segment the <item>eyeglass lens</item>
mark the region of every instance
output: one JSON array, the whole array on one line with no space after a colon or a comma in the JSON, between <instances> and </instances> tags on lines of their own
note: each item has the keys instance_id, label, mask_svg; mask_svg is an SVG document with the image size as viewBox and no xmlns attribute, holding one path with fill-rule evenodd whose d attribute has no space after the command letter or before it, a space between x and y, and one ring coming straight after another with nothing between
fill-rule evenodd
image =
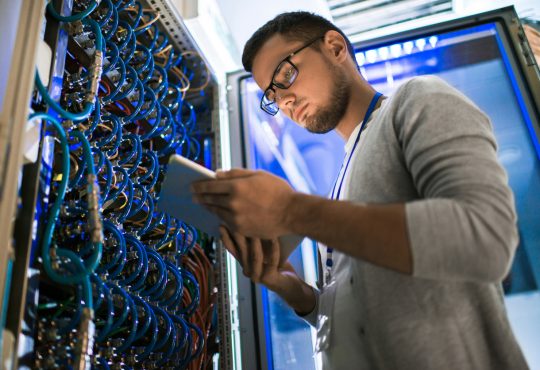
<instances>
[{"instance_id":1,"label":"eyeglass lens","mask_svg":"<svg viewBox=\"0 0 540 370\"><path fill-rule=\"evenodd\" d=\"M275 72L272 82L273 85L281 89L288 89L294 82L298 74L297 68L291 63L287 59L278 66ZM275 114L279 109L275 100L276 96L276 91L271 87L264 92L263 98L261 104L262 109L271 114Z\"/></svg>"}]
</instances>

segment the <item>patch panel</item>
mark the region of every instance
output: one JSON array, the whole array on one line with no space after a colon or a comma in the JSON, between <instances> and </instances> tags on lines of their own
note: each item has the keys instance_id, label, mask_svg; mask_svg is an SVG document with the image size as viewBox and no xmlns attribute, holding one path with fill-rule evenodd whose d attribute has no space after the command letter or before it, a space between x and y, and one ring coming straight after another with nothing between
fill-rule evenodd
<instances>
[{"instance_id":1,"label":"patch panel","mask_svg":"<svg viewBox=\"0 0 540 370\"><path fill-rule=\"evenodd\" d=\"M146 3L132 0L51 1L46 8L46 29L59 35L55 40L56 70L48 87L36 71L31 120L40 120L43 124L39 174L34 174L39 183L37 225L29 268L40 278L35 290L36 306L29 299L26 309L35 313L25 320L26 335L33 337L19 361L22 366L39 369L152 369L160 367L174 369L197 369L209 367L218 348L218 288L224 285L217 280L216 265L219 259L213 240L190 225L159 211L157 204L168 157L174 152L208 165L213 162L213 152L207 148L214 139L212 117L214 80L202 56L186 42L179 44L160 20L160 12Z\"/></svg>"}]
</instances>

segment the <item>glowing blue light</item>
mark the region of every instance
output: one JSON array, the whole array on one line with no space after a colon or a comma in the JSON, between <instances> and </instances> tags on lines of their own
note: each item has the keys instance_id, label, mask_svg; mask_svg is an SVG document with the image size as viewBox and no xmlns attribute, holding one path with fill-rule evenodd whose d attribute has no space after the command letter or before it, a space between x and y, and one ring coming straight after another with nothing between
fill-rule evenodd
<instances>
[{"instance_id":1,"label":"glowing blue light","mask_svg":"<svg viewBox=\"0 0 540 370\"><path fill-rule=\"evenodd\" d=\"M359 66L363 66L365 64L366 58L364 53L363 52L359 52L357 53L356 54L356 59Z\"/></svg>"},{"instance_id":2,"label":"glowing blue light","mask_svg":"<svg viewBox=\"0 0 540 370\"><path fill-rule=\"evenodd\" d=\"M415 43L416 47L421 51L423 51L426 45L426 40L423 38L416 40Z\"/></svg>"},{"instance_id":3,"label":"glowing blue light","mask_svg":"<svg viewBox=\"0 0 540 370\"><path fill-rule=\"evenodd\" d=\"M366 51L366 58L369 63L375 63L373 62L377 61L377 51L372 49L373 50L370 50Z\"/></svg>"},{"instance_id":4,"label":"glowing blue light","mask_svg":"<svg viewBox=\"0 0 540 370\"><path fill-rule=\"evenodd\" d=\"M412 51L414 47L414 45L412 41L408 41L403 44L403 48L406 53L407 54L411 54Z\"/></svg>"},{"instance_id":5,"label":"glowing blue light","mask_svg":"<svg viewBox=\"0 0 540 370\"><path fill-rule=\"evenodd\" d=\"M432 48L436 48L435 47L438 41L438 37L436 36L431 36L428 40L428 41Z\"/></svg>"},{"instance_id":6,"label":"glowing blue light","mask_svg":"<svg viewBox=\"0 0 540 370\"><path fill-rule=\"evenodd\" d=\"M391 53L392 57L397 58L401 56L402 54L402 49L401 44L395 44L390 46L390 55Z\"/></svg>"},{"instance_id":7,"label":"glowing blue light","mask_svg":"<svg viewBox=\"0 0 540 370\"><path fill-rule=\"evenodd\" d=\"M389 48L387 47L382 47L378 49L378 53L379 57L383 60L387 60L389 55Z\"/></svg>"}]
</instances>

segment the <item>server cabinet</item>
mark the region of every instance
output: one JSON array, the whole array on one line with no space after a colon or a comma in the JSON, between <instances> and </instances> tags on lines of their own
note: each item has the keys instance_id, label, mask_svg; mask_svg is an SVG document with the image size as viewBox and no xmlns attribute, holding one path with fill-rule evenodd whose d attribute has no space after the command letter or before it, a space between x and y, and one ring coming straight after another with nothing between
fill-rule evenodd
<instances>
[{"instance_id":1,"label":"server cabinet","mask_svg":"<svg viewBox=\"0 0 540 370\"><path fill-rule=\"evenodd\" d=\"M54 1L23 1L2 5L3 33L6 39L2 67L2 134L1 139L2 223L1 271L2 325L4 339L2 365L8 369L90 369L173 368L177 369L238 368L233 359L228 258L219 243L187 223L159 211L160 184L167 172L167 157L178 153L211 168L220 167L218 96L217 80L170 0L62 0ZM24 145L32 146L36 155L23 166ZM38 131L34 139L22 133L26 124Z\"/></svg>"}]
</instances>

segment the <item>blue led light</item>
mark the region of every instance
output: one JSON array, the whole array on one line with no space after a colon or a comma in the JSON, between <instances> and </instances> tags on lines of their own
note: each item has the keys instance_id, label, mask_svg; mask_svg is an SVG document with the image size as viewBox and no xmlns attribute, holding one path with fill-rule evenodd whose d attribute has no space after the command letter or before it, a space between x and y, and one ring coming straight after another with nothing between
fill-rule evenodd
<instances>
[{"instance_id":1,"label":"blue led light","mask_svg":"<svg viewBox=\"0 0 540 370\"><path fill-rule=\"evenodd\" d=\"M403 50L404 50L406 54L411 54L414 47L414 43L412 41L408 41L404 43L403 44Z\"/></svg>"},{"instance_id":2,"label":"blue led light","mask_svg":"<svg viewBox=\"0 0 540 370\"><path fill-rule=\"evenodd\" d=\"M377 52L377 50L373 49L366 51L366 58L369 63L373 63L377 61L378 57Z\"/></svg>"},{"instance_id":3,"label":"blue led light","mask_svg":"<svg viewBox=\"0 0 540 370\"><path fill-rule=\"evenodd\" d=\"M378 49L378 55L381 60L387 60L389 56L390 52L389 48L387 47L382 47Z\"/></svg>"},{"instance_id":4,"label":"blue led light","mask_svg":"<svg viewBox=\"0 0 540 370\"><path fill-rule=\"evenodd\" d=\"M421 51L423 51L426 45L426 40L424 38L420 38L415 41L415 46Z\"/></svg>"},{"instance_id":5,"label":"blue led light","mask_svg":"<svg viewBox=\"0 0 540 370\"><path fill-rule=\"evenodd\" d=\"M436 36L433 36L429 37L428 41L432 48L435 48L438 41L438 37Z\"/></svg>"}]
</instances>

